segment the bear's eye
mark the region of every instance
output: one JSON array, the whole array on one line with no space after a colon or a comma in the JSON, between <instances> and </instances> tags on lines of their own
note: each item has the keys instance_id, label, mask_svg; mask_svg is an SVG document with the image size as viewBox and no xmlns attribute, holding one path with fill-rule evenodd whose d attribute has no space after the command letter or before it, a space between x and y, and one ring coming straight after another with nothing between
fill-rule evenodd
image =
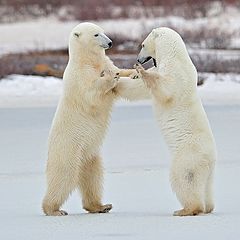
<instances>
[{"instance_id":1,"label":"bear's eye","mask_svg":"<svg viewBox=\"0 0 240 240\"><path fill-rule=\"evenodd\" d=\"M74 35L74 36L79 37L80 35L80 34L75 32Z\"/></svg>"},{"instance_id":2,"label":"bear's eye","mask_svg":"<svg viewBox=\"0 0 240 240\"><path fill-rule=\"evenodd\" d=\"M142 48L144 48L144 44L142 44Z\"/></svg>"},{"instance_id":3,"label":"bear's eye","mask_svg":"<svg viewBox=\"0 0 240 240\"><path fill-rule=\"evenodd\" d=\"M98 37L99 34L96 34L93 36Z\"/></svg>"}]
</instances>

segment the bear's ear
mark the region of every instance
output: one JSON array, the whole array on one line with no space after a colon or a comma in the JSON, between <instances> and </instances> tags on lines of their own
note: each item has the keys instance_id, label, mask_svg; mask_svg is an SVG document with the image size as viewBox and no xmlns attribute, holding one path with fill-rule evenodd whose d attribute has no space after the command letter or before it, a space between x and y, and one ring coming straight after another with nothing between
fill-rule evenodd
<instances>
[{"instance_id":1,"label":"bear's ear","mask_svg":"<svg viewBox=\"0 0 240 240\"><path fill-rule=\"evenodd\" d=\"M79 38L81 34L76 32L73 33L74 37L75 37Z\"/></svg>"},{"instance_id":2,"label":"bear's ear","mask_svg":"<svg viewBox=\"0 0 240 240\"><path fill-rule=\"evenodd\" d=\"M153 38L155 39L159 36L157 31L158 30L154 29L152 31Z\"/></svg>"}]
</instances>

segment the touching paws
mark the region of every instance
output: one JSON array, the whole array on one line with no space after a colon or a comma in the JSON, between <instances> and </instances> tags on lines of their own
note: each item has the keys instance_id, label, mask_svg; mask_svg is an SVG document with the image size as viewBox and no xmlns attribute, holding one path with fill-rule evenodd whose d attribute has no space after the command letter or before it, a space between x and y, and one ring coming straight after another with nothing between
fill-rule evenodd
<instances>
[{"instance_id":1,"label":"touching paws","mask_svg":"<svg viewBox=\"0 0 240 240\"><path fill-rule=\"evenodd\" d=\"M101 72L100 76L100 80L102 83L104 87L104 94L108 94L107 93L115 88L117 84L120 77L120 74L118 72L116 73L113 72L108 70L106 72L105 70Z\"/></svg>"},{"instance_id":2,"label":"touching paws","mask_svg":"<svg viewBox=\"0 0 240 240\"><path fill-rule=\"evenodd\" d=\"M135 70L137 69L133 69L131 74L128 76L132 79L138 79L139 77L138 72Z\"/></svg>"},{"instance_id":3,"label":"touching paws","mask_svg":"<svg viewBox=\"0 0 240 240\"><path fill-rule=\"evenodd\" d=\"M134 67L136 70L138 74L139 78L141 78L144 82L148 88L153 89L157 88L158 81L159 79L159 75L157 73L153 72L146 71L142 66L141 64L135 64Z\"/></svg>"},{"instance_id":4,"label":"touching paws","mask_svg":"<svg viewBox=\"0 0 240 240\"><path fill-rule=\"evenodd\" d=\"M145 70L141 65L137 64L136 63L133 67L135 68L135 70L129 77L132 79L137 79L142 78L141 70L142 72L142 70L145 71Z\"/></svg>"},{"instance_id":5,"label":"touching paws","mask_svg":"<svg viewBox=\"0 0 240 240\"><path fill-rule=\"evenodd\" d=\"M145 72L145 70L142 65L137 63L137 64L134 65L134 67L139 75L140 74L141 74Z\"/></svg>"}]
</instances>

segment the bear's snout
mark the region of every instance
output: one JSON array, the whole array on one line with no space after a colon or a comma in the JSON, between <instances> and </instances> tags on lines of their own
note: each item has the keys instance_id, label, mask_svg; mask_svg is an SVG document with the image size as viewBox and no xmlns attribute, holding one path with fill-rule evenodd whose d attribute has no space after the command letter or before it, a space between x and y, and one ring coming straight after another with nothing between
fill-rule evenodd
<instances>
[{"instance_id":1,"label":"bear's snout","mask_svg":"<svg viewBox=\"0 0 240 240\"><path fill-rule=\"evenodd\" d=\"M145 63L152 59L153 58L149 56L147 57L142 57L138 56L137 60L140 64L144 64Z\"/></svg>"},{"instance_id":2,"label":"bear's snout","mask_svg":"<svg viewBox=\"0 0 240 240\"><path fill-rule=\"evenodd\" d=\"M112 41L108 43L109 48L111 48L113 44Z\"/></svg>"}]
</instances>

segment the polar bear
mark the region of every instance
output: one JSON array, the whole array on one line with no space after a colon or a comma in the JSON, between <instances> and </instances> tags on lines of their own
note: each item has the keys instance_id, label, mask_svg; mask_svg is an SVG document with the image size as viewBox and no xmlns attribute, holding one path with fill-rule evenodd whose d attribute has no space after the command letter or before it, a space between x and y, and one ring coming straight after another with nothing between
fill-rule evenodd
<instances>
[{"instance_id":1,"label":"polar bear","mask_svg":"<svg viewBox=\"0 0 240 240\"><path fill-rule=\"evenodd\" d=\"M112 107L114 100L121 96L130 100L135 100L144 99L150 97L150 91L145 86L142 80L138 79L120 78L118 77L127 76L133 73L137 73L135 69L131 69L121 70L116 67L105 54L105 49L112 47L112 42L104 33L103 29L91 23L81 23L72 30L69 40L69 60L63 76L63 92L56 111L50 132L49 139L48 159L46 172L47 176L47 191L42 204L43 211L47 215L60 216L67 215L67 212L59 209L72 191L76 188L81 192L82 198L83 208L91 213L103 213L108 212L112 208L112 204L101 204L102 192L103 170L101 159L99 151L107 128Z\"/></svg>"},{"instance_id":2,"label":"polar bear","mask_svg":"<svg viewBox=\"0 0 240 240\"><path fill-rule=\"evenodd\" d=\"M170 150L173 159L171 167L170 176L172 187L184 209L173 212L177 216L197 215L200 213L210 213L214 209L213 196L213 174L216 157L216 152L215 141L205 112L200 99L197 93L197 72L189 56L184 43L182 39L178 33L171 29L162 27L153 30L143 42L141 50L138 57L138 61L142 64L152 58L155 60L157 71L153 72L146 72L140 64L136 66L139 75L150 89L153 97L155 113L162 132Z\"/></svg>"}]
</instances>

